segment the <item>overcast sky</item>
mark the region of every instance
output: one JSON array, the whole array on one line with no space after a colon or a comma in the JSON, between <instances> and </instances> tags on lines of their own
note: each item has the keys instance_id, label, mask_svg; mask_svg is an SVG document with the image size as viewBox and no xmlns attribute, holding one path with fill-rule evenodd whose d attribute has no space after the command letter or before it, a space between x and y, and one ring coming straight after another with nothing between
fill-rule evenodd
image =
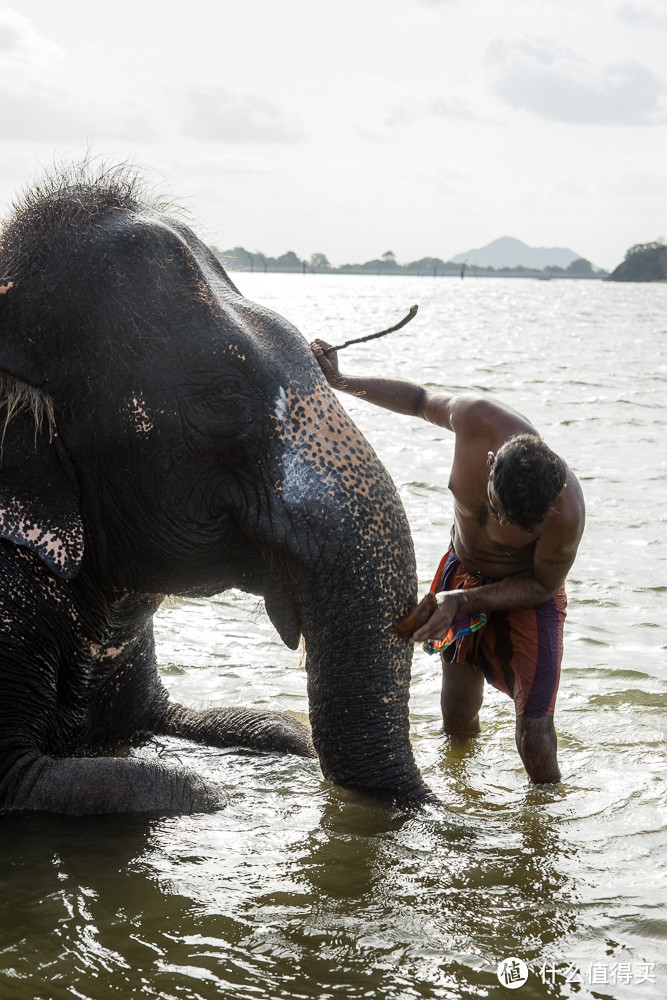
<instances>
[{"instance_id":1,"label":"overcast sky","mask_svg":"<svg viewBox=\"0 0 667 1000\"><path fill-rule=\"evenodd\" d=\"M335 264L368 260L390 250L404 263L425 256L447 258L508 234L535 246L566 246L600 266L615 267L631 244L667 237L667 0L335 0L190 0L178 5L139 0L119 0L103 5L87 0L22 0L0 9L0 212L4 212L24 184L58 159L80 159L88 149L111 162L130 159L164 192L187 205L201 234L222 249L239 245L274 256L292 249L302 258L321 251Z\"/></svg>"}]
</instances>

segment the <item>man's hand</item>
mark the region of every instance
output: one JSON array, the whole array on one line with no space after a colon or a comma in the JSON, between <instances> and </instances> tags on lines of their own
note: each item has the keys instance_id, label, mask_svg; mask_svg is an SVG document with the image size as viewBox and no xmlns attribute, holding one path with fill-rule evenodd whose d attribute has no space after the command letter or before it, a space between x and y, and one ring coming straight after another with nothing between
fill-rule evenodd
<instances>
[{"instance_id":1,"label":"man's hand","mask_svg":"<svg viewBox=\"0 0 667 1000\"><path fill-rule=\"evenodd\" d=\"M329 384L336 389L340 389L344 387L344 379L339 370L338 363L337 352L335 351L328 355L324 353L331 345L320 339L315 339L310 346Z\"/></svg>"},{"instance_id":2,"label":"man's hand","mask_svg":"<svg viewBox=\"0 0 667 1000\"><path fill-rule=\"evenodd\" d=\"M463 591L451 591L436 594L437 608L425 624L414 632L410 640L415 643L430 639L437 640L445 638L452 622L457 615L468 610L466 598Z\"/></svg>"}]
</instances>

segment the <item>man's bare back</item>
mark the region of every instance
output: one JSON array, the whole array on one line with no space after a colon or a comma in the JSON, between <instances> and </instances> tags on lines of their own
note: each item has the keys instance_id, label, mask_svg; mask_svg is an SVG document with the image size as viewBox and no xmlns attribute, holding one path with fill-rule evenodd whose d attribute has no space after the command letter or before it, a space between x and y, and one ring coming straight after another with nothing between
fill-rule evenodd
<instances>
[{"instance_id":1,"label":"man's bare back","mask_svg":"<svg viewBox=\"0 0 667 1000\"><path fill-rule=\"evenodd\" d=\"M487 618L494 611L506 616L537 613L551 614L551 606L560 608L550 646L558 646L557 663L519 662L521 654L514 656L516 662L503 664L502 680L487 673L487 679L512 696L517 707L516 745L533 782L560 781L552 714L558 682L564 606L564 581L575 558L584 527L585 511L582 491L572 471L542 443L535 428L522 415L496 399L460 394L434 393L419 385L399 380L341 375L335 354L327 356L328 343L317 341L311 346L330 385L398 413L419 417L455 433L455 451L449 484L454 500L453 554L462 584L453 588L444 584L436 595L437 606L431 617L411 637L414 642L445 640L453 623L462 616ZM484 675L443 652L443 716L446 732L478 733ZM544 686L545 677L554 689L550 701L535 709L531 693L516 692L525 681L515 669L535 679ZM533 486L522 502L521 464L526 467L526 483Z\"/></svg>"}]
</instances>

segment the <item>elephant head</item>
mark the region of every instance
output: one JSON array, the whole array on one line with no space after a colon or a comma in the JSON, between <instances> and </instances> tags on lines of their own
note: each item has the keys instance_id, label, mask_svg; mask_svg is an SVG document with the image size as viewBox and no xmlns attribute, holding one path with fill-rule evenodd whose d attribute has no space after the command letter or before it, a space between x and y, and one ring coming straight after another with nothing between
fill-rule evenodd
<instances>
[{"instance_id":1,"label":"elephant head","mask_svg":"<svg viewBox=\"0 0 667 1000\"><path fill-rule=\"evenodd\" d=\"M430 796L411 756L408 715L411 646L396 637L392 624L416 601L414 546L394 484L365 439L332 394L301 334L282 317L245 299L214 256L177 214L143 194L136 179L119 170L93 178L86 167L53 177L25 196L3 228L0 244L0 366L5 413L0 478L0 536L34 551L54 575L91 600L92 593L210 595L233 586L264 597L268 613L285 643L293 649L304 635L312 734L324 775L334 782L418 802Z\"/></svg>"}]
</instances>

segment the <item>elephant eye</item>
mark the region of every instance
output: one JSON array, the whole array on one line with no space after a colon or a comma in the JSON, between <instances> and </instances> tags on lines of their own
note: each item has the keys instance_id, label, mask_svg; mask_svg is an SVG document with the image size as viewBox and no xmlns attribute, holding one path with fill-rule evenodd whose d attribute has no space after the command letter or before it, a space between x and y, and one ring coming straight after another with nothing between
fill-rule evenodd
<instances>
[{"instance_id":1,"label":"elephant eye","mask_svg":"<svg viewBox=\"0 0 667 1000\"><path fill-rule=\"evenodd\" d=\"M219 394L226 397L242 396L242 390L241 383L234 379L229 379L219 384L218 389Z\"/></svg>"}]
</instances>

